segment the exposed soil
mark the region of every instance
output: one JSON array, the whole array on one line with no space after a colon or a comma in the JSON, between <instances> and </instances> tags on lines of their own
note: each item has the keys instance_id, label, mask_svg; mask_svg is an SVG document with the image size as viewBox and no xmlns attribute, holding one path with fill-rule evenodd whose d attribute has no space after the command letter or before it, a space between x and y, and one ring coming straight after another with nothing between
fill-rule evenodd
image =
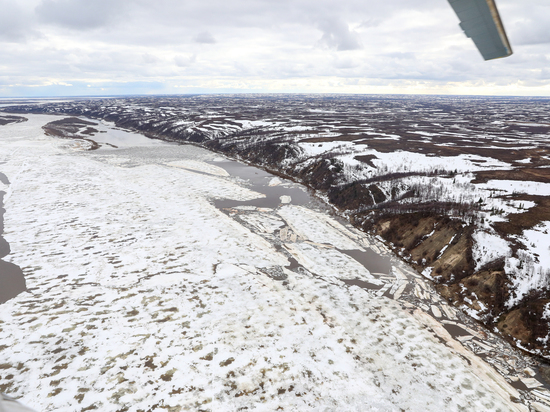
<instances>
[{"instance_id":1,"label":"exposed soil","mask_svg":"<svg viewBox=\"0 0 550 412\"><path fill-rule=\"evenodd\" d=\"M379 235L392 244L397 252L412 264L417 270L422 271L428 266L433 266L432 276L437 283L454 284L473 272L473 261L471 255L473 225L465 225L460 221L428 212L416 212L403 214L378 216L371 229L375 234Z\"/></svg>"},{"instance_id":2,"label":"exposed soil","mask_svg":"<svg viewBox=\"0 0 550 412\"><path fill-rule=\"evenodd\" d=\"M372 167L376 167L376 165L371 161L378 158L377 157L377 156L370 154L372 155L369 155L355 156L356 161L357 160L365 163Z\"/></svg>"},{"instance_id":3,"label":"exposed soil","mask_svg":"<svg viewBox=\"0 0 550 412\"><path fill-rule=\"evenodd\" d=\"M534 295L531 299L524 301L520 307L512 310L502 315L497 326L504 336L510 339L519 341L523 347L530 349L540 349L547 338L550 331L547 323L539 321L543 315L545 306L550 302L548 298L538 298Z\"/></svg>"},{"instance_id":4,"label":"exposed soil","mask_svg":"<svg viewBox=\"0 0 550 412\"><path fill-rule=\"evenodd\" d=\"M7 125L7 124L23 122L27 121L28 119L24 117L0 114L0 126Z\"/></svg>"},{"instance_id":5,"label":"exposed soil","mask_svg":"<svg viewBox=\"0 0 550 412\"><path fill-rule=\"evenodd\" d=\"M52 136L70 139L80 139L89 142L91 145L88 150L97 150L100 146L97 142L83 136L92 136L99 132L96 128L89 127L98 123L86 121L75 117L71 117L51 122L42 127L47 135Z\"/></svg>"},{"instance_id":6,"label":"exposed soil","mask_svg":"<svg viewBox=\"0 0 550 412\"><path fill-rule=\"evenodd\" d=\"M504 303L508 297L509 291L509 282L503 269L503 261L496 261L491 265L476 272L462 279L460 282L449 285L438 285L436 288L442 295L455 304L463 304L481 313L486 323L493 324L505 310Z\"/></svg>"},{"instance_id":7,"label":"exposed soil","mask_svg":"<svg viewBox=\"0 0 550 412\"><path fill-rule=\"evenodd\" d=\"M543 168L525 167L512 170L498 170L480 171L475 173L476 177L471 183L485 183L492 179L499 180L533 181L539 182L550 183L550 168Z\"/></svg>"},{"instance_id":8,"label":"exposed soil","mask_svg":"<svg viewBox=\"0 0 550 412\"><path fill-rule=\"evenodd\" d=\"M496 222L493 227L504 237L521 234L523 230L532 228L543 221L550 221L550 198L542 196L522 195L512 197L516 200L522 201L533 201L537 205L522 213L515 213L507 215L508 221L500 222Z\"/></svg>"}]
</instances>

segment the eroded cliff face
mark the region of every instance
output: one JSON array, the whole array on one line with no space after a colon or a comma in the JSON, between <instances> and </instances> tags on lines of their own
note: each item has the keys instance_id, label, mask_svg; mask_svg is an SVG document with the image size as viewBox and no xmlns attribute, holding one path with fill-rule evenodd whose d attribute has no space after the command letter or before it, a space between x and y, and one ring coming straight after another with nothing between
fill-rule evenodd
<instances>
[{"instance_id":1,"label":"eroded cliff face","mask_svg":"<svg viewBox=\"0 0 550 412\"><path fill-rule=\"evenodd\" d=\"M477 226L439 215L428 213L414 213L388 216L381 212L372 225L363 225L362 228L375 234L387 241L394 251L435 283L436 289L443 297L456 306L470 309L469 313L492 329L496 328L501 334L524 349L546 353L550 330L545 307L550 301L546 289L531 293L517 305L510 308L506 305L513 290L510 280L504 269L504 259L497 259L477 270L472 255L473 240L471 235Z\"/></svg>"},{"instance_id":2,"label":"eroded cliff face","mask_svg":"<svg viewBox=\"0 0 550 412\"><path fill-rule=\"evenodd\" d=\"M195 98L145 98L100 100L11 108L16 113L56 113L104 120L158 139L193 143L264 168L273 173L299 181L316 192L358 228L379 236L399 255L436 284L442 296L526 349L548 356L548 326L550 294L545 282L527 284L527 294L518 286L524 277L533 276L539 269L538 280L545 278L539 257L520 236L550 218L550 197L535 188L525 193L504 189L501 183L532 181L543 185L550 182L546 167L550 165L550 149L546 146L550 126L519 121L527 116L534 122L544 109L529 102L505 101L493 114L475 100L443 104L439 101L341 98L328 99L298 98L294 100L256 97L249 100L213 97ZM493 250L488 258L473 255L476 247L475 232L489 232L504 242L506 250ZM523 147L527 135L532 147ZM517 266L509 266L513 259Z\"/></svg>"}]
</instances>

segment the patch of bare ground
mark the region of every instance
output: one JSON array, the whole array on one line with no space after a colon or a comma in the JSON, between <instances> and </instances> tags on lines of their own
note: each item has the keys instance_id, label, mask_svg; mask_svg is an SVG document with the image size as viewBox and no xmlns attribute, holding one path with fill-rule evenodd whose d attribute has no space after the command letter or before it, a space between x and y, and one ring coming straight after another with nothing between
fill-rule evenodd
<instances>
[{"instance_id":1,"label":"patch of bare ground","mask_svg":"<svg viewBox=\"0 0 550 412\"><path fill-rule=\"evenodd\" d=\"M386 200L386 196L376 185L356 181L340 187L330 187L327 192L330 203L342 209L347 209L356 210L366 206L372 206Z\"/></svg>"},{"instance_id":2,"label":"patch of bare ground","mask_svg":"<svg viewBox=\"0 0 550 412\"><path fill-rule=\"evenodd\" d=\"M541 182L546 183L550 182L550 168L527 167L525 168L519 168L511 170L492 170L475 172L476 178L470 183L485 183L491 180L506 180L529 181Z\"/></svg>"},{"instance_id":3,"label":"patch of bare ground","mask_svg":"<svg viewBox=\"0 0 550 412\"><path fill-rule=\"evenodd\" d=\"M83 128L88 126L97 125L97 123L92 122L80 119L76 117L70 117L47 123L43 128L46 131L52 133L53 136L58 136L62 137L68 134L73 134L79 132Z\"/></svg>"},{"instance_id":4,"label":"patch of bare ground","mask_svg":"<svg viewBox=\"0 0 550 412\"><path fill-rule=\"evenodd\" d=\"M519 201L531 201L535 202L535 206L522 213L512 213L507 216L508 221L500 222L496 222L494 225L495 230L504 238L509 237L509 235L520 235L524 230L529 229L544 221L550 221L550 198L544 196L522 195L517 195L512 198Z\"/></svg>"},{"instance_id":5,"label":"patch of bare ground","mask_svg":"<svg viewBox=\"0 0 550 412\"><path fill-rule=\"evenodd\" d=\"M516 340L520 342L522 346L528 349L545 349L545 339L550 331L549 325L547 321L542 321L545 307L550 301L550 299L540 296L544 294L548 295L548 291L533 291L527 300L525 298L519 306L501 316L497 324L498 328L504 336L512 340Z\"/></svg>"},{"instance_id":6,"label":"patch of bare ground","mask_svg":"<svg viewBox=\"0 0 550 412\"><path fill-rule=\"evenodd\" d=\"M7 125L7 124L23 122L27 121L28 119L24 117L20 116L4 115L0 115L0 126Z\"/></svg>"},{"instance_id":7,"label":"patch of bare ground","mask_svg":"<svg viewBox=\"0 0 550 412\"><path fill-rule=\"evenodd\" d=\"M75 117L71 117L58 120L48 123L42 127L46 135L56 137L72 139L79 139L87 141L92 144L91 145L88 150L95 150L101 146L93 140L83 137L82 135L92 136L98 132L98 130L89 126L97 125L97 123L86 121Z\"/></svg>"},{"instance_id":8,"label":"patch of bare ground","mask_svg":"<svg viewBox=\"0 0 550 412\"><path fill-rule=\"evenodd\" d=\"M371 167L376 168L376 165L372 162L374 159L378 159L378 157L372 154L367 154L369 155L365 155L355 156L355 159L361 162L365 163Z\"/></svg>"},{"instance_id":9,"label":"patch of bare ground","mask_svg":"<svg viewBox=\"0 0 550 412\"><path fill-rule=\"evenodd\" d=\"M458 220L428 212L416 212L392 215L387 215L379 217L374 225L374 232L394 245L395 249L405 256L417 270L421 271L426 267L430 266L434 268L432 275L437 282L451 284L456 282L472 273L474 264L471 254L473 226L465 224Z\"/></svg>"},{"instance_id":10,"label":"patch of bare ground","mask_svg":"<svg viewBox=\"0 0 550 412\"><path fill-rule=\"evenodd\" d=\"M509 296L509 281L504 271L504 260L500 259L487 265L480 270L462 279L460 282L449 285L437 285L436 288L442 296L455 305L465 305L479 312L487 324L492 324L505 309L505 302Z\"/></svg>"}]
</instances>

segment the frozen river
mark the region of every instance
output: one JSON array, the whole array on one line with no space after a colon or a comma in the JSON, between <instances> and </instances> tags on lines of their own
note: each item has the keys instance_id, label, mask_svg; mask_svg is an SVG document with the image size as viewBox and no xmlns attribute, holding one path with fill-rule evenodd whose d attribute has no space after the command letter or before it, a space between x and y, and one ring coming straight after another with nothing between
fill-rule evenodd
<instances>
[{"instance_id":1,"label":"frozen river","mask_svg":"<svg viewBox=\"0 0 550 412\"><path fill-rule=\"evenodd\" d=\"M528 365L518 354L508 351L499 373L447 332L463 321L462 315L446 305L420 277L388 252L384 245L330 215L324 207L299 186L195 147L153 141L101 124L95 140L109 144L96 151L85 151L82 142L44 136L41 127L56 117L31 115L29 121L0 127L0 171L10 180L0 188L4 193L4 236L12 251L3 259L22 268L28 290L0 305L0 389L40 411L144 411L153 409L220 411L254 410L321 411L527 411L525 397L504 379ZM498 346L494 338L468 323L464 341ZM523 375L526 384L537 380Z\"/></svg>"}]
</instances>

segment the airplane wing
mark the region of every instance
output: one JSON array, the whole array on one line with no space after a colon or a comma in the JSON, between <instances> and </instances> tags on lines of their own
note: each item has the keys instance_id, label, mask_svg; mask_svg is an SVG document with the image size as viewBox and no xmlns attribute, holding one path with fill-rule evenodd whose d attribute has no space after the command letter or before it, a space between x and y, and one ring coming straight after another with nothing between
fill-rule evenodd
<instances>
[{"instance_id":1,"label":"airplane wing","mask_svg":"<svg viewBox=\"0 0 550 412\"><path fill-rule=\"evenodd\" d=\"M448 0L460 20L460 26L468 37L472 39L484 59L488 60L510 56L512 54L512 50L494 0Z\"/></svg>"}]
</instances>

